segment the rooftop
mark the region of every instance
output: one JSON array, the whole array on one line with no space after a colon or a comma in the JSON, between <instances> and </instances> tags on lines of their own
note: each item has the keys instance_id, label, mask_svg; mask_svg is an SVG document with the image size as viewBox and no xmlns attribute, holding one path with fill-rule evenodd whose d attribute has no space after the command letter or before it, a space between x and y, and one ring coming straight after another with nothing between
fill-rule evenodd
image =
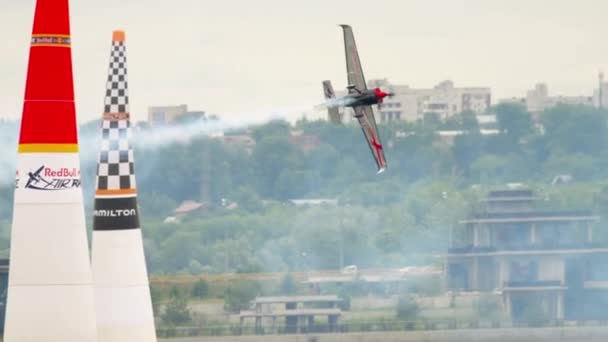
<instances>
[{"instance_id":1,"label":"rooftop","mask_svg":"<svg viewBox=\"0 0 608 342\"><path fill-rule=\"evenodd\" d=\"M500 190L496 191L491 191L486 198L481 201L487 202L496 202L519 201L533 201L538 199L531 190Z\"/></svg>"},{"instance_id":2,"label":"rooftop","mask_svg":"<svg viewBox=\"0 0 608 342\"><path fill-rule=\"evenodd\" d=\"M519 222L544 222L567 221L595 221L599 219L599 217L593 215L591 211L523 211L519 212L486 212L473 214L469 218L460 221L461 224L474 223L496 223Z\"/></svg>"},{"instance_id":3,"label":"rooftop","mask_svg":"<svg viewBox=\"0 0 608 342\"><path fill-rule=\"evenodd\" d=\"M333 295L320 295L318 296L287 296L265 297L257 297L252 303L259 304L286 303L291 303L296 302L301 303L324 302L338 302L343 300L337 296Z\"/></svg>"},{"instance_id":4,"label":"rooftop","mask_svg":"<svg viewBox=\"0 0 608 342\"><path fill-rule=\"evenodd\" d=\"M608 248L597 246L582 246L578 247L574 246L558 246L555 248L537 248L531 247L528 249L498 249L490 247L479 247L449 248L447 256L451 258L475 257L488 256L530 256L535 255L539 256L544 255L566 255L601 254L603 255L608 254Z\"/></svg>"},{"instance_id":5,"label":"rooftop","mask_svg":"<svg viewBox=\"0 0 608 342\"><path fill-rule=\"evenodd\" d=\"M337 308L332 308L328 309L300 309L286 310L276 311L264 313L265 312L247 311L241 311L239 315L243 318L250 317L272 317L295 316L304 316L327 315L341 315L342 311Z\"/></svg>"},{"instance_id":6,"label":"rooftop","mask_svg":"<svg viewBox=\"0 0 608 342\"><path fill-rule=\"evenodd\" d=\"M174 210L175 213L187 213L198 209L202 207L205 204L197 202L193 200L186 200L181 203L179 207Z\"/></svg>"}]
</instances>

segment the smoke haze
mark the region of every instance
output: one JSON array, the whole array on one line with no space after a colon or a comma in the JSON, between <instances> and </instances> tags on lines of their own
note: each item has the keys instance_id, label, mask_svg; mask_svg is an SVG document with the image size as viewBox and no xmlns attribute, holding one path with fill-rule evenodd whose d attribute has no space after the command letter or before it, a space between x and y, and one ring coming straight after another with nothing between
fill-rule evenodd
<instances>
[{"instance_id":1,"label":"smoke haze","mask_svg":"<svg viewBox=\"0 0 608 342\"><path fill-rule=\"evenodd\" d=\"M266 110L262 110L239 113L228 113L229 120L222 117L216 120L206 120L202 119L177 125L155 126L149 128L133 127L131 143L136 150L154 150L170 144L188 144L197 137L220 135L227 131L247 128L256 125L260 125L273 120L288 120L295 117L304 117L313 118L318 117L324 106L311 101L300 105L284 106ZM20 127L20 121L5 121L0 126L0 143L4 149L3 158L0 158L0 186L6 186L15 180L18 134ZM81 166L85 170L93 166L97 161L100 144L100 127L99 120L82 125L79 130L79 143Z\"/></svg>"}]
</instances>

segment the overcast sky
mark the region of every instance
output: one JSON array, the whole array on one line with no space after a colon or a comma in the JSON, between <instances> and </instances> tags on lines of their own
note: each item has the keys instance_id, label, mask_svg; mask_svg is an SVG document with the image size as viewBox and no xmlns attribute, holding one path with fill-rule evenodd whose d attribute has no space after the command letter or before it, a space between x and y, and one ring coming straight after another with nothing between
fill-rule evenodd
<instances>
[{"instance_id":1,"label":"overcast sky","mask_svg":"<svg viewBox=\"0 0 608 342\"><path fill-rule=\"evenodd\" d=\"M124 29L127 33L127 42L131 112L136 120L146 119L148 105L188 104L191 109L203 110L225 116L254 116L278 107L305 107L322 101L321 80L331 78L336 88L344 88L346 80L341 31L335 24L348 23L353 26L367 79L388 77L391 82L416 87L430 87L445 79L452 79L457 86L490 86L495 98L521 96L538 81L548 82L550 93L568 95L590 95L597 82L598 69L608 70L608 44L605 39L608 28L608 1L602 0L321 0L292 1L274 0L71 0L72 38L77 109L81 123L101 116L112 29ZM29 45L35 0L0 0L0 30L3 40L0 49L0 117L19 117L22 105Z\"/></svg>"}]
</instances>

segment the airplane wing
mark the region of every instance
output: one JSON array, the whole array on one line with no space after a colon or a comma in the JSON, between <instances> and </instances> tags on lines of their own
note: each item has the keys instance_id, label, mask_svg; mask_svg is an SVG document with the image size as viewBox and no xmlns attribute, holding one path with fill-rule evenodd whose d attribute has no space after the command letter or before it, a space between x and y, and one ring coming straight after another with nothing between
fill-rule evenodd
<instances>
[{"instance_id":1,"label":"airplane wing","mask_svg":"<svg viewBox=\"0 0 608 342\"><path fill-rule=\"evenodd\" d=\"M382 172L386 169L387 165L382 144L375 120L372 108L371 106L366 105L364 106L358 106L354 107L355 115L357 117L371 152L376 162L378 169L378 173Z\"/></svg>"},{"instance_id":2,"label":"airplane wing","mask_svg":"<svg viewBox=\"0 0 608 342\"><path fill-rule=\"evenodd\" d=\"M357 90L363 91L367 89L367 87L363 73L352 29L349 25L339 25L343 28L345 49L348 80L348 86L355 86ZM349 89L349 93L358 92L353 89Z\"/></svg>"}]
</instances>

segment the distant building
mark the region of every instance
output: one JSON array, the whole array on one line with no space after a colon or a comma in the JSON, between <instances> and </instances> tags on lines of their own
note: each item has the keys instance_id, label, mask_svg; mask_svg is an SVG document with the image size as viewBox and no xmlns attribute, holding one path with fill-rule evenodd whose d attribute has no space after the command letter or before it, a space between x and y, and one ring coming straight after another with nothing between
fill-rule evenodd
<instances>
[{"instance_id":1,"label":"distant building","mask_svg":"<svg viewBox=\"0 0 608 342\"><path fill-rule=\"evenodd\" d=\"M452 145L456 136L462 135L467 133L461 130L441 130L437 131L437 135L442 142L447 144ZM484 136L497 135L501 132L497 129L480 129L480 134Z\"/></svg>"},{"instance_id":2,"label":"distant building","mask_svg":"<svg viewBox=\"0 0 608 342\"><path fill-rule=\"evenodd\" d=\"M380 87L396 94L395 96L386 99L380 110L379 116L381 122L397 120L412 121L423 119L425 114L430 113L437 113L442 120L465 111L472 111L478 114L483 114L491 105L491 89L487 87L472 87L458 88L454 86L453 82L448 80L440 83L434 87L429 89L421 89L411 88L406 85L394 85L390 83L385 79L379 80L369 80L369 87Z\"/></svg>"},{"instance_id":3,"label":"distant building","mask_svg":"<svg viewBox=\"0 0 608 342\"><path fill-rule=\"evenodd\" d=\"M206 115L204 111L189 111L187 105L183 104L176 106L154 106L148 108L148 123L153 126L164 125L174 123L180 120L197 119L201 118L206 119Z\"/></svg>"},{"instance_id":4,"label":"distant building","mask_svg":"<svg viewBox=\"0 0 608 342\"><path fill-rule=\"evenodd\" d=\"M167 223L177 223L183 218L191 214L202 212L208 209L208 207L205 203L201 203L193 200L185 200L173 211L173 215L166 218L164 222Z\"/></svg>"},{"instance_id":5,"label":"distant building","mask_svg":"<svg viewBox=\"0 0 608 342\"><path fill-rule=\"evenodd\" d=\"M527 111L533 114L537 114L549 108L551 108L561 104L568 105L573 105L594 106L594 96L564 96L560 95L556 96L549 96L548 86L544 83L537 83L533 89L527 91L525 98L520 98L514 97L500 100L499 103L516 103L524 105L526 107Z\"/></svg>"},{"instance_id":6,"label":"distant building","mask_svg":"<svg viewBox=\"0 0 608 342\"><path fill-rule=\"evenodd\" d=\"M245 134L231 135L226 135L224 134L214 138L220 140L224 144L229 146L233 146L244 149L248 154L252 153L256 143L255 139L249 135Z\"/></svg>"},{"instance_id":7,"label":"distant building","mask_svg":"<svg viewBox=\"0 0 608 342\"><path fill-rule=\"evenodd\" d=\"M484 114L491 105L491 89L487 87L472 87L456 88L451 80L444 81L432 88L412 88L406 85L396 85L391 83L386 79L374 79L368 81L368 88L380 87L382 89L395 94L393 97L385 98L383 104L379 110L373 105L377 122L404 121L413 122L424 118L426 113L437 113L442 120L462 112L470 110L478 114ZM351 108L343 110L345 120L352 120L353 113ZM345 91L338 91L336 96L345 96Z\"/></svg>"},{"instance_id":8,"label":"distant building","mask_svg":"<svg viewBox=\"0 0 608 342\"><path fill-rule=\"evenodd\" d=\"M255 334L275 334L280 331L276 323L277 319L284 319L284 326L283 328L286 333L302 333L315 331L315 325L319 323L317 317L326 317L328 332L335 332L341 316L342 312L338 305L344 300L334 295L318 295L314 296L291 296L269 297L257 297L251 302L253 310L241 311L239 315L241 329L245 326L245 320L254 318Z\"/></svg>"},{"instance_id":9,"label":"distant building","mask_svg":"<svg viewBox=\"0 0 608 342\"><path fill-rule=\"evenodd\" d=\"M541 112L549 105L548 86L544 83L537 83L534 89L527 91L526 95L526 99L525 101L528 111L533 113L536 112Z\"/></svg>"},{"instance_id":10,"label":"distant building","mask_svg":"<svg viewBox=\"0 0 608 342\"><path fill-rule=\"evenodd\" d=\"M505 309L514 320L520 319L530 310L541 312L549 319L564 320L608 319L608 245L597 243L594 237L593 223L599 218L586 211L540 211L534 209L534 204L538 199L531 190L519 189L490 192L484 201L485 210L473 213L466 219L460 222L462 229L452 233L445 269L447 286L451 290L470 291L492 291L501 295Z\"/></svg>"},{"instance_id":11,"label":"distant building","mask_svg":"<svg viewBox=\"0 0 608 342\"><path fill-rule=\"evenodd\" d=\"M305 134L301 131L291 131L288 140L290 143L298 147L301 151L307 152L317 147L322 143L319 137L315 135L309 135Z\"/></svg>"}]
</instances>

